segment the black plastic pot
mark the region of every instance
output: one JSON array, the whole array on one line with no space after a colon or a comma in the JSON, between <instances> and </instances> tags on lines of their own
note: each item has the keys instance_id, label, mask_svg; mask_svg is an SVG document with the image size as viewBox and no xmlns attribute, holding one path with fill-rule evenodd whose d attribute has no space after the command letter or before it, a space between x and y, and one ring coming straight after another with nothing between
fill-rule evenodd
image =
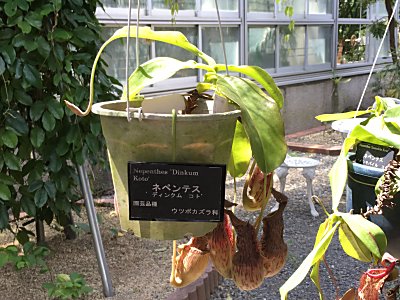
<instances>
[{"instance_id":1,"label":"black plastic pot","mask_svg":"<svg viewBox=\"0 0 400 300\"><path fill-rule=\"evenodd\" d=\"M352 161L353 156L350 156L348 160L348 182L346 196L346 207L347 211L354 210L354 213L360 213L361 209L365 212L368 206L372 206L375 205L376 196L375 193L375 186L378 180L383 174L383 170L378 168L363 165ZM399 192L395 197L394 201L398 203L394 208L383 208L383 215L374 215L369 219L383 229L388 239L388 252L389 252L396 257L400 257L400 195Z\"/></svg>"}]
</instances>

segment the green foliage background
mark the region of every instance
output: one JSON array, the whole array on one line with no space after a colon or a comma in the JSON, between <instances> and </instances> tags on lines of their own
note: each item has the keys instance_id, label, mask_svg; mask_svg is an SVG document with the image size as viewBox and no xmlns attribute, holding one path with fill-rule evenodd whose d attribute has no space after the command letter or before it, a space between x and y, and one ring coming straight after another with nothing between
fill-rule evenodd
<instances>
[{"instance_id":1,"label":"green foliage background","mask_svg":"<svg viewBox=\"0 0 400 300\"><path fill-rule=\"evenodd\" d=\"M96 5L100 2L93 0L0 0L0 230L11 229L9 222L9 211L18 222L20 212L26 212L29 216L44 220L49 224L55 217L61 225L65 224L67 216L71 209L79 210L75 203L78 198L79 185L75 166L83 164L87 160L94 162L102 162L104 158L104 146L99 118L93 114L83 119L75 116L65 106L62 100L66 99L82 107L86 105L89 97L89 87L90 69L97 52L103 41L101 34L101 27L95 16ZM95 100L102 101L115 99L118 91L113 84L119 84L116 80L106 75L103 68L99 65L95 85ZM18 236L19 240L26 241L28 232L20 226Z\"/></svg>"}]
</instances>

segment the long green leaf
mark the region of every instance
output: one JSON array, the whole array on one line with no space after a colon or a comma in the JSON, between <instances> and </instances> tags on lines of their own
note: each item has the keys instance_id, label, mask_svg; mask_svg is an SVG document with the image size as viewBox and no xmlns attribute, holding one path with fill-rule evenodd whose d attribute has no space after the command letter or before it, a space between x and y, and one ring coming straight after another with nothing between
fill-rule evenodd
<instances>
[{"instance_id":1,"label":"long green leaf","mask_svg":"<svg viewBox=\"0 0 400 300\"><path fill-rule=\"evenodd\" d=\"M332 210L337 211L347 180L348 169L347 168L347 155L350 149L354 144L356 140L354 137L348 136L350 137L346 138L343 144L341 152L338 158L329 172L329 176L332 194Z\"/></svg>"},{"instance_id":2,"label":"long green leaf","mask_svg":"<svg viewBox=\"0 0 400 300\"><path fill-rule=\"evenodd\" d=\"M347 213L340 213L339 215L341 216L344 222L348 225L350 229L355 235L368 249L372 254L376 261L380 260L386 249L387 245L387 240L385 235L381 228L375 224L367 220L360 215L355 215Z\"/></svg>"},{"instance_id":3,"label":"long green leaf","mask_svg":"<svg viewBox=\"0 0 400 300\"><path fill-rule=\"evenodd\" d=\"M358 125L355 127L351 133L351 135L357 136L359 140L381 145L387 146L391 146L396 148L400 148L400 135L390 129L386 124L383 115L375 118L370 119L368 123L364 126Z\"/></svg>"},{"instance_id":4,"label":"long green leaf","mask_svg":"<svg viewBox=\"0 0 400 300\"><path fill-rule=\"evenodd\" d=\"M259 83L266 91L275 101L280 109L283 107L284 99L281 90L277 87L273 78L263 69L257 66L246 66L248 65L241 66L229 65L228 70L232 72L238 72L250 77ZM216 72L219 72L227 69L225 65L217 65L214 67Z\"/></svg>"},{"instance_id":5,"label":"long green leaf","mask_svg":"<svg viewBox=\"0 0 400 300\"><path fill-rule=\"evenodd\" d=\"M213 89L213 85L211 83L199 82L196 87L197 90L199 94L201 94L207 91L208 90L209 90Z\"/></svg>"},{"instance_id":6,"label":"long green leaf","mask_svg":"<svg viewBox=\"0 0 400 300\"><path fill-rule=\"evenodd\" d=\"M149 27L144 26L139 28L139 38L145 39L147 40L163 42L169 44L182 48L190 52L204 60L207 64L211 65L215 65L215 60L203 52L194 45L189 42L185 36L185 35L178 31L154 31ZM109 39L106 43L116 39L122 38L126 38L128 35L128 26L125 26L115 32ZM130 37L136 38L137 34L136 33L137 29L136 26L130 26Z\"/></svg>"},{"instance_id":7,"label":"long green leaf","mask_svg":"<svg viewBox=\"0 0 400 300\"><path fill-rule=\"evenodd\" d=\"M180 47L196 55L204 60L207 64L211 66L215 65L215 61L210 57L201 51L187 40L187 39L182 33L174 31L154 31L149 27L139 27L138 33L138 37L144 39L163 42ZM126 38L128 35L128 27L125 26L114 33L100 48L94 61L91 73L89 103L85 111L80 110L77 106L66 100L64 101L68 108L76 114L80 116L85 116L89 114L93 103L94 93L94 83L96 67L102 53L108 44L115 40L122 38ZM130 26L129 36L133 38L137 37L137 30L136 26Z\"/></svg>"},{"instance_id":8,"label":"long green leaf","mask_svg":"<svg viewBox=\"0 0 400 300\"><path fill-rule=\"evenodd\" d=\"M327 232L326 232L318 244L314 248L311 253L307 256L299 267L285 283L279 289L281 297L281 300L286 300L289 292L301 283L304 279L312 266L322 258L326 251L331 241L336 230L340 223L339 221Z\"/></svg>"},{"instance_id":9,"label":"long green leaf","mask_svg":"<svg viewBox=\"0 0 400 300\"><path fill-rule=\"evenodd\" d=\"M252 155L250 143L243 126L239 121L237 121L230 159L228 166L228 171L232 177L242 177L246 172L248 168Z\"/></svg>"},{"instance_id":10,"label":"long green leaf","mask_svg":"<svg viewBox=\"0 0 400 300\"><path fill-rule=\"evenodd\" d=\"M250 80L236 77L218 75L218 79L216 84L217 92L234 102L240 106L243 126L249 138L254 157L260 169L265 173L269 173L276 169L285 159L287 148L284 137L284 127L283 120L276 102L268 96L254 83Z\"/></svg>"},{"instance_id":11,"label":"long green leaf","mask_svg":"<svg viewBox=\"0 0 400 300\"><path fill-rule=\"evenodd\" d=\"M375 96L375 110L376 110L378 114L380 114L384 113L384 112L396 107L399 107L398 102L393 98L389 97L385 97Z\"/></svg>"},{"instance_id":12,"label":"long green leaf","mask_svg":"<svg viewBox=\"0 0 400 300\"><path fill-rule=\"evenodd\" d=\"M371 262L372 258L371 252L368 249L358 237L357 237L346 223L342 223L339 228L339 240L342 247L346 254L358 260L365 262Z\"/></svg>"},{"instance_id":13,"label":"long green leaf","mask_svg":"<svg viewBox=\"0 0 400 300\"><path fill-rule=\"evenodd\" d=\"M321 260L318 260L311 269L310 278L316 287L318 291L320 300L323 300L324 298L323 290L322 289L320 285L320 279L319 272L320 268Z\"/></svg>"},{"instance_id":14,"label":"long green leaf","mask_svg":"<svg viewBox=\"0 0 400 300\"><path fill-rule=\"evenodd\" d=\"M384 115L383 117L388 126L389 124L393 126L399 131L400 131L400 106L398 105L396 106L391 108L385 111Z\"/></svg>"},{"instance_id":15,"label":"long green leaf","mask_svg":"<svg viewBox=\"0 0 400 300\"><path fill-rule=\"evenodd\" d=\"M315 117L318 121L325 122L338 120L349 119L359 116L364 115L368 113L372 113L374 111L372 110L365 110L361 111L353 111L342 113L326 114L322 114Z\"/></svg>"},{"instance_id":16,"label":"long green leaf","mask_svg":"<svg viewBox=\"0 0 400 300\"><path fill-rule=\"evenodd\" d=\"M173 76L177 72L182 69L195 68L199 68L208 70L213 72L213 69L204 64L200 64L192 60L186 61L181 61L173 58L167 57L158 57L148 61L140 66L133 72L129 78L128 82L129 86L129 99L134 100L136 95L145 87L153 84L167 79ZM125 88L122 98L126 100L126 90Z\"/></svg>"},{"instance_id":17,"label":"long green leaf","mask_svg":"<svg viewBox=\"0 0 400 300\"><path fill-rule=\"evenodd\" d=\"M319 227L319 229L317 233L314 245L314 247L316 247L326 233L333 227L332 218L330 217L325 220ZM319 293L319 296L321 300L325 297L323 297L323 292L320 285L319 272L320 262L322 261L318 260L314 265L311 272L310 277L314 284L317 288Z\"/></svg>"}]
</instances>

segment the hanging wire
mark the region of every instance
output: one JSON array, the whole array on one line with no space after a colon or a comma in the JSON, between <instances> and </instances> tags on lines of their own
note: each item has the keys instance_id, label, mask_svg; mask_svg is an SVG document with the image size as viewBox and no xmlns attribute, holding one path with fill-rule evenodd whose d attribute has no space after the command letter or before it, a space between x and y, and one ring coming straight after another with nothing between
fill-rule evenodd
<instances>
[{"instance_id":1,"label":"hanging wire","mask_svg":"<svg viewBox=\"0 0 400 300\"><path fill-rule=\"evenodd\" d=\"M172 114L172 126L171 130L172 138L172 162L175 162L176 160L176 147L177 139L176 132L176 128L177 114L175 109L172 109L171 116Z\"/></svg>"},{"instance_id":2,"label":"hanging wire","mask_svg":"<svg viewBox=\"0 0 400 300\"><path fill-rule=\"evenodd\" d=\"M125 70L126 86L126 103L127 119L129 123L131 120L130 110L129 95L129 69L130 47L130 36L131 14L132 0L129 0L128 9L128 22L127 27L128 25L127 35L126 58ZM140 0L137 0L137 9L136 32L136 68L140 65L139 58L139 28L140 6Z\"/></svg>"},{"instance_id":3,"label":"hanging wire","mask_svg":"<svg viewBox=\"0 0 400 300\"><path fill-rule=\"evenodd\" d=\"M139 38L139 28L140 22L139 24L140 18L140 0L137 0L137 12L136 29L136 64L136 68L138 68L140 64L140 59Z\"/></svg>"},{"instance_id":4,"label":"hanging wire","mask_svg":"<svg viewBox=\"0 0 400 300\"><path fill-rule=\"evenodd\" d=\"M222 28L220 16L218 5L218 1L216 0L215 0L215 4L217 13L219 28L219 32L222 46L224 58L224 61L226 69L226 75L228 75L229 77L229 73L227 61L226 50L224 41L222 32Z\"/></svg>"},{"instance_id":5,"label":"hanging wire","mask_svg":"<svg viewBox=\"0 0 400 300\"><path fill-rule=\"evenodd\" d=\"M127 119L129 123L131 120L129 102L129 69L130 39L130 33L131 13L131 8L132 0L129 0L128 7L128 27L127 36L126 55L125 69L126 87L126 103Z\"/></svg>"},{"instance_id":6,"label":"hanging wire","mask_svg":"<svg viewBox=\"0 0 400 300\"><path fill-rule=\"evenodd\" d=\"M377 62L378 57L381 50L387 34L389 27L389 26L393 19L394 15L397 10L397 5L398 7L399 0L396 0L395 4L393 8L393 11L389 19L383 36L378 48L378 50L376 54L369 74L361 96L356 110L358 112L361 106L361 104L365 95L368 85L372 76L373 71ZM357 117L355 113L354 118Z\"/></svg>"}]
</instances>

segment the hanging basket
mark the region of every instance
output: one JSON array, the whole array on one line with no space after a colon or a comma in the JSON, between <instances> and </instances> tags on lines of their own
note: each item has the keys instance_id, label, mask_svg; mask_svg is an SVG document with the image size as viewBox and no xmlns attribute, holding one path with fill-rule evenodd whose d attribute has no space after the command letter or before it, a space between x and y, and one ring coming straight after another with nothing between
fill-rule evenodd
<instances>
[{"instance_id":1,"label":"hanging basket","mask_svg":"<svg viewBox=\"0 0 400 300\"><path fill-rule=\"evenodd\" d=\"M116 200L118 205L121 229L133 231L136 236L147 238L169 240L183 238L187 233L198 237L210 231L218 224L214 222L197 222L143 221L129 220L128 175L127 168L128 162L167 162L188 163L227 164L229 160L236 122L241 112L230 105L224 112L210 114L208 108L214 101L208 101L204 102L205 109L199 113L186 115L176 115L176 140L175 144L171 134L173 122L172 114L162 113L145 112L140 114L141 120L139 120L139 113L136 109L132 114L132 120L127 122L126 101L112 101L94 104L91 112L100 115L103 132L107 146ZM162 97L163 98L171 98L172 103L178 101L183 103L183 95L176 94ZM157 104L157 111L171 111L170 107L164 109ZM164 99L155 103L164 103L168 106L169 99ZM175 145L175 161L173 161L173 149Z\"/></svg>"}]
</instances>

